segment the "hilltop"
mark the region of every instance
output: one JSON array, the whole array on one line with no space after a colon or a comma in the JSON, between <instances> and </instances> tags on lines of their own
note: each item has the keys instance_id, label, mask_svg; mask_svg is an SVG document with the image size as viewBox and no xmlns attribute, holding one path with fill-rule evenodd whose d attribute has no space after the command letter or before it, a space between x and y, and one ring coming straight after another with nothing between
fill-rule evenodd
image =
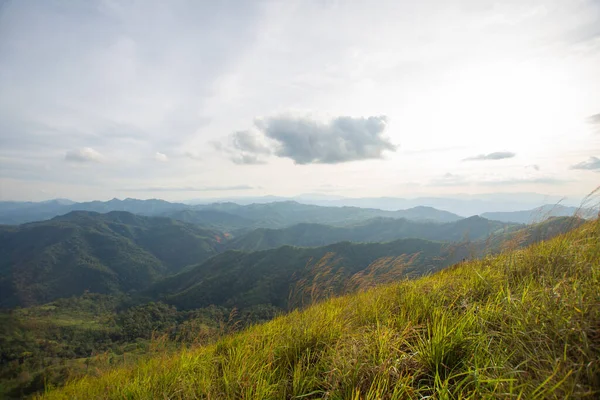
<instances>
[{"instance_id":1,"label":"hilltop","mask_svg":"<svg viewBox=\"0 0 600 400\"><path fill-rule=\"evenodd\" d=\"M45 394L44 398L308 398L389 399L433 397L438 398L469 398L512 397L533 399L554 398L592 398L600 394L600 305L598 294L600 283L600 222L592 221L571 232L526 248L459 264L427 277L382 286L368 291L329 300L222 339L211 345L163 354L103 373L98 377L87 377Z\"/></svg>"}]
</instances>

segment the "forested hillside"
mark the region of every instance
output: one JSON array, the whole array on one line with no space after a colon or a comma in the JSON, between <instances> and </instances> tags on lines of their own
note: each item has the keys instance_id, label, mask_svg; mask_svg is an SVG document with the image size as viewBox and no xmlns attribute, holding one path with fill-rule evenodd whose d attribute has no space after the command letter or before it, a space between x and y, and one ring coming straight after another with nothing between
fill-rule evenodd
<instances>
[{"instance_id":1,"label":"forested hillside","mask_svg":"<svg viewBox=\"0 0 600 400\"><path fill-rule=\"evenodd\" d=\"M458 246L418 239L405 239L386 243L367 243L363 244L344 242L323 247L303 248L284 246L276 249L249 253L236 251L229 251L212 258L197 266L161 281L143 293L152 298L156 298L184 309L203 307L211 304L243 308L259 304L270 304L286 310L296 281L305 280L312 283L314 279L325 279L324 274L328 276L327 285L333 293L338 293L351 279L353 275L379 265L382 273L392 269L403 272L395 278L403 276L416 276L436 271L469 255L469 246L465 245Z\"/></svg>"},{"instance_id":2,"label":"forested hillside","mask_svg":"<svg viewBox=\"0 0 600 400\"><path fill-rule=\"evenodd\" d=\"M27 224L16 227L6 226L0 227L0 306L8 306L41 304L58 298L79 295L86 291L101 293L117 293L143 289L161 277L177 272L187 265L197 263L218 253L224 239L219 232L165 218L139 216L124 212L113 212L106 214L86 212L74 212L47 221Z\"/></svg>"}]
</instances>

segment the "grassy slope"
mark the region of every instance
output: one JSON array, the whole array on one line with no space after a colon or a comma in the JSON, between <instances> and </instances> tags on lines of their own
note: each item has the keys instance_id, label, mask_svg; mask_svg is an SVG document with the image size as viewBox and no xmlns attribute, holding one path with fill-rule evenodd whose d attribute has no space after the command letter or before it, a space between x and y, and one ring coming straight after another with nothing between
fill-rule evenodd
<instances>
[{"instance_id":1,"label":"grassy slope","mask_svg":"<svg viewBox=\"0 0 600 400\"><path fill-rule=\"evenodd\" d=\"M301 312L295 312L221 340L213 345L152 358L132 366L113 370L97 378L85 378L46 394L49 399L128 398L226 398L265 399L274 398L389 399L433 397L441 399L460 398L596 398L600 390L600 222L591 222L570 233L528 248L477 261L460 264L431 276L380 287L363 293L332 299Z\"/></svg>"}]
</instances>

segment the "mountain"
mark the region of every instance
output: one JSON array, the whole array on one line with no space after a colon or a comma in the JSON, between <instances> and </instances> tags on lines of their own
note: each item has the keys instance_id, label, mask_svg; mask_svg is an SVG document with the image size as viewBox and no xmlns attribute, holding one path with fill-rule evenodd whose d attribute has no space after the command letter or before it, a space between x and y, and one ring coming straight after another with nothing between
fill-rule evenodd
<instances>
[{"instance_id":1,"label":"mountain","mask_svg":"<svg viewBox=\"0 0 600 400\"><path fill-rule=\"evenodd\" d=\"M194 210L213 210L235 215L253 221L256 227L280 228L300 223L316 223L332 225L347 225L377 217L396 218L404 218L419 221L450 222L456 221L463 218L457 215L429 207L416 207L406 210L388 211L375 209L352 207L326 207L303 204L293 201L243 205L239 205L235 203L219 203L193 206Z\"/></svg>"},{"instance_id":2,"label":"mountain","mask_svg":"<svg viewBox=\"0 0 600 400\"><path fill-rule=\"evenodd\" d=\"M303 204L293 201L285 201L244 205L233 203L219 203L192 205L173 203L158 199L142 200L128 198L123 200L97 201L74 203L62 200L56 200L38 203L22 202L0 202L0 224L18 224L49 219L73 211L90 211L104 213L114 211L124 211L147 216L162 216L210 226L225 230L231 230L264 227L279 228L302 222L314 222L339 225L361 221L376 217L402 218L443 222L451 222L463 218L457 215L429 207L415 207L407 210L391 211L353 207L325 207Z\"/></svg>"},{"instance_id":3,"label":"mountain","mask_svg":"<svg viewBox=\"0 0 600 400\"><path fill-rule=\"evenodd\" d=\"M59 199L40 202L22 202L0 201L0 224L18 224L40 220L45 220L68 212L70 207L73 203Z\"/></svg>"},{"instance_id":4,"label":"mountain","mask_svg":"<svg viewBox=\"0 0 600 400\"><path fill-rule=\"evenodd\" d=\"M378 218L355 224L341 227L310 223L304 223L281 229L271 229L265 228L257 229L235 238L226 244L226 248L231 249L249 251L263 250L278 247L283 245L302 246L322 246L342 241L361 242L385 242L405 238L414 238L450 242L454 242L466 240L480 240L515 226L496 221L490 221L481 217L475 216L454 222L440 224L431 222L415 221L406 219Z\"/></svg>"},{"instance_id":5,"label":"mountain","mask_svg":"<svg viewBox=\"0 0 600 400\"><path fill-rule=\"evenodd\" d=\"M104 371L95 369L85 378L67 383L66 387L49 389L41 395L46 399L135 398L353 399L485 399L508 398L539 399L568 399L597 398L600 393L600 349L598 288L600 284L600 222L595 221L554 240L482 260L461 263L430 276L381 286L367 291L328 300L225 337L214 343L184 347L170 353L168 344L161 342L157 353Z\"/></svg>"},{"instance_id":6,"label":"mountain","mask_svg":"<svg viewBox=\"0 0 600 400\"><path fill-rule=\"evenodd\" d=\"M108 201L96 201L76 203L64 199L60 199L36 203L30 202L0 202L0 224L14 224L14 225L37 221L45 220L74 211L91 211L101 213L105 213L113 211L125 211L140 215L155 216L189 207L179 203L172 203L162 200L155 199L145 200L132 199L128 198L123 200L115 199Z\"/></svg>"},{"instance_id":7,"label":"mountain","mask_svg":"<svg viewBox=\"0 0 600 400\"><path fill-rule=\"evenodd\" d=\"M572 207L560 205L545 205L534 209L509 212L490 212L481 214L481 216L487 219L499 221L526 224L536 222L540 222L550 217L567 216L572 216L576 215L585 218L592 218L597 216L597 210L587 209L581 209L577 207Z\"/></svg>"},{"instance_id":8,"label":"mountain","mask_svg":"<svg viewBox=\"0 0 600 400\"><path fill-rule=\"evenodd\" d=\"M0 226L0 306L26 305L47 302L57 298L81 294L86 291L101 293L116 293L142 289L166 274L176 273L189 264L194 264L206 259L218 252L224 239L219 232L165 218L140 216L125 212L111 212L107 214L77 211L47 221L15 226Z\"/></svg>"},{"instance_id":9,"label":"mountain","mask_svg":"<svg viewBox=\"0 0 600 400\"><path fill-rule=\"evenodd\" d=\"M179 274L165 279L155 284L144 294L150 297L162 300L179 308L190 309L212 305L235 306L241 308L262 304L268 304L287 309L290 292L294 289L294 284L303 279L313 278L326 272L334 276L338 274L339 284L356 274L379 262L402 262L406 263L403 275L418 275L437 270L462 258L468 254L466 246L449 246L443 243L417 239L405 239L387 243L374 243L362 244L343 242L323 247L309 248L301 248L286 246L270 250L248 253L236 251L227 251Z\"/></svg>"},{"instance_id":10,"label":"mountain","mask_svg":"<svg viewBox=\"0 0 600 400\"><path fill-rule=\"evenodd\" d=\"M112 211L124 211L136 214L151 216L159 215L164 213L187 208L186 204L176 203L172 203L164 200L156 199L141 200L129 198L122 200L116 198L106 202L96 201L77 203L70 206L71 210L93 211L100 213L104 213Z\"/></svg>"},{"instance_id":11,"label":"mountain","mask_svg":"<svg viewBox=\"0 0 600 400\"><path fill-rule=\"evenodd\" d=\"M204 226L210 226L223 231L228 231L251 228L257 225L257 221L226 212L212 209L203 209L199 210L193 209L185 209L167 213L165 214L170 218L193 224Z\"/></svg>"},{"instance_id":12,"label":"mountain","mask_svg":"<svg viewBox=\"0 0 600 400\"><path fill-rule=\"evenodd\" d=\"M356 198L317 193L308 193L290 197L269 196L257 197L242 197L196 200L189 202L191 204L206 204L224 202L231 202L243 205L255 203L269 203L279 201L296 201L300 203L329 207L341 207L345 206L365 208L371 208L391 211L422 206L433 207L463 216L479 215L485 212L506 211L516 211L540 206L547 203L555 203L566 200L562 197L534 193L522 193L493 193L468 195L464 194L456 194L445 197L420 197L410 198L388 197L366 197ZM578 205L582 199L573 198L568 200L570 205Z\"/></svg>"},{"instance_id":13,"label":"mountain","mask_svg":"<svg viewBox=\"0 0 600 400\"><path fill-rule=\"evenodd\" d=\"M383 243L360 243L342 242L320 247L301 247L285 246L263 251L245 252L230 250L213 257L202 263L158 282L142 293L142 298L163 301L179 308L190 309L212 305L242 308L259 305L267 305L285 309L298 304L295 293L308 288L311 293L326 291L331 294L357 290L356 283L379 284L433 272L466 258L477 258L523 247L540 241L547 240L581 226L586 220L573 217L561 217L550 219L542 223L521 228L500 229L485 239L460 243L448 243L412 238ZM496 222L486 220L480 217L474 217L457 222L481 229L498 226ZM448 233L452 228L441 225ZM457 239L464 238L456 234ZM460 226L453 226L460 231Z\"/></svg>"}]
</instances>

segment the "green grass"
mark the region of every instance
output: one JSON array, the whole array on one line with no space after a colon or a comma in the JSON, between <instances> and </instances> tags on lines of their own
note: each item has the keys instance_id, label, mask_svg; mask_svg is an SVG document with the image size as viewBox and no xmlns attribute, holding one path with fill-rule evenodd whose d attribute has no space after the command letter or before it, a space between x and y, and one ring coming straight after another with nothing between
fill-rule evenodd
<instances>
[{"instance_id":1,"label":"green grass","mask_svg":"<svg viewBox=\"0 0 600 400\"><path fill-rule=\"evenodd\" d=\"M600 222L593 221L569 233L527 248L457 265L421 279L390 284L356 294L331 299L226 337L211 345L173 352L158 352L157 356L69 383L63 388L48 391L42 396L51 399L168 399L408 399L474 399L497 398L516 399L599 398L600 388Z\"/></svg>"}]
</instances>

